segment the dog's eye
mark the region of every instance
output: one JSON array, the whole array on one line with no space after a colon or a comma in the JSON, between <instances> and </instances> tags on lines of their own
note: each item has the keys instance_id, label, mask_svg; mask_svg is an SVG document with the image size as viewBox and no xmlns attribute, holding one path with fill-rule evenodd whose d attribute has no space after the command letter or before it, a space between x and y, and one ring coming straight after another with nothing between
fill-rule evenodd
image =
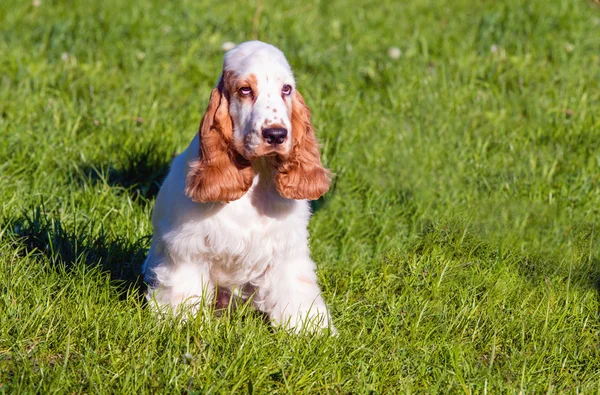
<instances>
[{"instance_id":1,"label":"dog's eye","mask_svg":"<svg viewBox=\"0 0 600 395\"><path fill-rule=\"evenodd\" d=\"M238 90L239 93L244 96L248 96L252 94L252 89L249 87L240 87Z\"/></svg>"},{"instance_id":2,"label":"dog's eye","mask_svg":"<svg viewBox=\"0 0 600 395\"><path fill-rule=\"evenodd\" d=\"M282 89L282 93L285 95L290 95L292 90L292 89L291 85L285 84Z\"/></svg>"}]
</instances>

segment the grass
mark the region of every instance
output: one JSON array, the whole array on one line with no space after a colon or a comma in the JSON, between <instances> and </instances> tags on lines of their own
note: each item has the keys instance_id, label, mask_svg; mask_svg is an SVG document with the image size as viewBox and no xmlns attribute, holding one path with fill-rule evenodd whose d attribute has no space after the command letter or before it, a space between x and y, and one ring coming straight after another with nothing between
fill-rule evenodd
<instances>
[{"instance_id":1,"label":"grass","mask_svg":"<svg viewBox=\"0 0 600 395\"><path fill-rule=\"evenodd\" d=\"M491 393L506 392L598 392L600 388L600 242L600 8L583 0L480 0L275 2L141 1L4 1L0 3L0 386L4 393L54 393L389 392ZM319 278L339 332L339 337L293 336L274 330L247 307L209 320L201 330L199 320L183 323L155 318L144 306L139 271L153 233L149 221L159 183L174 152L180 152L192 138L220 69L224 41L241 42L255 37L283 48L295 72L299 88L311 107L325 162L337 174L334 188L318 205L310 226L312 254L319 266ZM387 55L391 46L402 50L398 60Z\"/></svg>"}]
</instances>

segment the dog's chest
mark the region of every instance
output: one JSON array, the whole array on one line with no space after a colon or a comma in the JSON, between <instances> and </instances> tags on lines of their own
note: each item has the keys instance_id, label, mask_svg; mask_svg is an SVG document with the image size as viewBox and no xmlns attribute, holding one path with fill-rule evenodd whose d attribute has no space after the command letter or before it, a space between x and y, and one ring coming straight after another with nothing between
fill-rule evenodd
<instances>
[{"instance_id":1,"label":"dog's chest","mask_svg":"<svg viewBox=\"0 0 600 395\"><path fill-rule=\"evenodd\" d=\"M268 270L269 266L281 261L292 251L298 243L305 227L301 220L296 206L297 202L293 202L287 207L276 207L277 210L266 211L261 207L256 207L251 200L242 198L223 207L221 211L211 219L206 229L205 241L207 252L204 258L209 260L212 280L224 286L239 286L258 279Z\"/></svg>"}]
</instances>

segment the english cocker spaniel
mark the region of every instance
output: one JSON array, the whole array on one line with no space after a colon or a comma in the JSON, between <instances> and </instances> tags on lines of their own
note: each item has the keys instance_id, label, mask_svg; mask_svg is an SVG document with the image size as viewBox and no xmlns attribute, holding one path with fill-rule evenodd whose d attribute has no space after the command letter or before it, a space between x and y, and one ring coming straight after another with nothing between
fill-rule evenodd
<instances>
[{"instance_id":1,"label":"english cocker spaniel","mask_svg":"<svg viewBox=\"0 0 600 395\"><path fill-rule=\"evenodd\" d=\"M275 325L296 331L329 328L334 331L330 315L321 295L315 272L315 264L310 257L307 226L311 213L308 199L317 199L327 192L330 182L330 172L322 166L309 109L297 89L291 69L283 53L274 46L258 41L251 41L239 45L226 53L222 73L217 86L212 92L198 132L186 150L175 159L157 197L152 219L154 231L151 247L143 267L145 279L149 286L147 297L156 306L176 309L184 305L188 314L206 314L208 304L235 295L251 300L254 306L267 314Z\"/></svg>"}]
</instances>

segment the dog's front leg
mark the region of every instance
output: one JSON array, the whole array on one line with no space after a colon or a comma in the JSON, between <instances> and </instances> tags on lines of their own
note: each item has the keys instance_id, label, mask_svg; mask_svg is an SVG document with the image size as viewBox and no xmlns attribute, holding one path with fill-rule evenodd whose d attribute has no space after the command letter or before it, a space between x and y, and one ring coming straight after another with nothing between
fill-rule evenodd
<instances>
[{"instance_id":1,"label":"dog's front leg","mask_svg":"<svg viewBox=\"0 0 600 395\"><path fill-rule=\"evenodd\" d=\"M304 330L313 332L328 328L334 333L336 332L331 320L330 314L323 300L317 281L314 262L309 257L297 257L290 259L282 260L271 265L265 274L257 293L256 303L259 309L268 313L274 325L293 330L298 333Z\"/></svg>"},{"instance_id":2,"label":"dog's front leg","mask_svg":"<svg viewBox=\"0 0 600 395\"><path fill-rule=\"evenodd\" d=\"M208 264L200 261L191 262L187 259L179 259L171 255L161 253L158 249L152 248L148 256L144 274L146 281L149 285L147 295L148 302L151 306L160 311L170 310L181 315L186 319L197 314L207 314L208 307L214 300L214 285L210 279Z\"/></svg>"}]
</instances>

